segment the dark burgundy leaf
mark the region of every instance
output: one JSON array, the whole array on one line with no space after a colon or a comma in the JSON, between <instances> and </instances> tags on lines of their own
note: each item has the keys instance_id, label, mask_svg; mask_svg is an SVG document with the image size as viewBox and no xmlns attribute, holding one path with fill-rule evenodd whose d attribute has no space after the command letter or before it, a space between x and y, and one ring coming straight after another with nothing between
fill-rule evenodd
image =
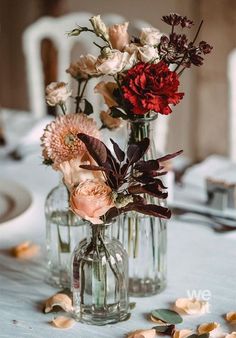
<instances>
[{"instance_id":1,"label":"dark burgundy leaf","mask_svg":"<svg viewBox=\"0 0 236 338\"><path fill-rule=\"evenodd\" d=\"M128 118L128 116L121 111L121 110L114 106L110 108L110 115L115 118L121 118L125 120L129 119Z\"/></svg>"},{"instance_id":2,"label":"dark burgundy leaf","mask_svg":"<svg viewBox=\"0 0 236 338\"><path fill-rule=\"evenodd\" d=\"M87 115L89 115L93 113L93 107L91 103L86 99L84 99L85 105L84 109L84 113Z\"/></svg>"},{"instance_id":3,"label":"dark burgundy leaf","mask_svg":"<svg viewBox=\"0 0 236 338\"><path fill-rule=\"evenodd\" d=\"M167 208L153 204L149 204L143 205L140 204L135 206L134 207L132 210L137 211L137 212L152 216L161 218L168 219L171 217L171 211Z\"/></svg>"},{"instance_id":4,"label":"dark burgundy leaf","mask_svg":"<svg viewBox=\"0 0 236 338\"><path fill-rule=\"evenodd\" d=\"M149 147L150 141L148 138L144 138L143 140L137 143L129 145L127 150L127 154L128 160L130 164L133 164L141 159L144 155Z\"/></svg>"},{"instance_id":5,"label":"dark burgundy leaf","mask_svg":"<svg viewBox=\"0 0 236 338\"><path fill-rule=\"evenodd\" d=\"M158 159L159 162L162 162L167 161L173 158L174 158L184 152L182 151L184 150L179 150L181 151L178 151L174 153L166 155Z\"/></svg>"},{"instance_id":6,"label":"dark burgundy leaf","mask_svg":"<svg viewBox=\"0 0 236 338\"><path fill-rule=\"evenodd\" d=\"M159 180L154 183L144 185L138 184L139 185L130 186L128 189L129 193L134 194L140 194L145 193L149 195L163 199L166 199L168 195L168 193L166 192L162 192L162 190L160 188L164 187L164 189L166 189L164 185L163 185L162 181Z\"/></svg>"},{"instance_id":7,"label":"dark burgundy leaf","mask_svg":"<svg viewBox=\"0 0 236 338\"><path fill-rule=\"evenodd\" d=\"M109 168L101 167L103 166L89 165L80 165L80 168L88 170L97 171L110 171L110 170Z\"/></svg>"},{"instance_id":8,"label":"dark burgundy leaf","mask_svg":"<svg viewBox=\"0 0 236 338\"><path fill-rule=\"evenodd\" d=\"M101 166L107 161L107 148L104 143L99 140L98 139L82 133L79 133L77 136L85 145L89 153L100 167Z\"/></svg>"},{"instance_id":9,"label":"dark burgundy leaf","mask_svg":"<svg viewBox=\"0 0 236 338\"><path fill-rule=\"evenodd\" d=\"M134 169L142 172L145 172L157 170L159 169L159 164L158 160L150 160L146 161L140 161L135 164Z\"/></svg>"},{"instance_id":10,"label":"dark burgundy leaf","mask_svg":"<svg viewBox=\"0 0 236 338\"><path fill-rule=\"evenodd\" d=\"M116 156L119 161L120 162L124 161L125 155L124 151L121 150L119 146L114 140L110 139L111 143L112 141L114 151Z\"/></svg>"},{"instance_id":11,"label":"dark burgundy leaf","mask_svg":"<svg viewBox=\"0 0 236 338\"><path fill-rule=\"evenodd\" d=\"M173 333L175 329L175 325L173 324L169 324L171 325L158 325L152 328L156 330L157 334L163 334L172 336Z\"/></svg>"}]
</instances>

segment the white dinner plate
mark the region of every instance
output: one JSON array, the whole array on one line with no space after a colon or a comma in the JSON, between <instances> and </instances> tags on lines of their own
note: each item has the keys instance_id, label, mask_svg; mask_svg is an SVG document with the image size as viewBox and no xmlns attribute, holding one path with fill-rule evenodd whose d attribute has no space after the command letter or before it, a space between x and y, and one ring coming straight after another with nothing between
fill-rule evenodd
<instances>
[{"instance_id":1,"label":"white dinner plate","mask_svg":"<svg viewBox=\"0 0 236 338\"><path fill-rule=\"evenodd\" d=\"M32 197L29 191L24 187L18 183L11 180L0 178L0 224L7 222L14 219L24 213L30 206L32 202Z\"/></svg>"}]
</instances>

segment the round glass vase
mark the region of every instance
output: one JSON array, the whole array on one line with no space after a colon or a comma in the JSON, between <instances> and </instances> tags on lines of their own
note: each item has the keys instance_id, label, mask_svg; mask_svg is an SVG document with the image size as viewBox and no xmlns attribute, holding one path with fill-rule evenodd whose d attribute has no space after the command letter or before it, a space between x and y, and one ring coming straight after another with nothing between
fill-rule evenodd
<instances>
[{"instance_id":1,"label":"round glass vase","mask_svg":"<svg viewBox=\"0 0 236 338\"><path fill-rule=\"evenodd\" d=\"M154 295L162 291L166 286L167 264L167 237L166 220L159 218L145 215L135 212L130 212L120 216L118 220L117 227L114 227L116 234L113 231L113 235L120 240L128 254L129 258L129 292L130 296L138 297ZM147 136L150 140L150 145L146 154L144 155L143 160L149 160L158 158L153 136L153 122L157 118L157 114L147 117L143 117L137 118L128 122L128 144L140 141ZM147 202L158 205L166 206L166 201L150 196L146 196Z\"/></svg>"},{"instance_id":2,"label":"round glass vase","mask_svg":"<svg viewBox=\"0 0 236 338\"><path fill-rule=\"evenodd\" d=\"M69 209L69 193L66 186L62 182L50 191L46 199L45 204L46 230L47 263L49 274L47 280L51 285L66 288L70 288L71 280L70 282L71 273L70 268L71 256L77 243L84 238L86 233L86 229L85 222L80 218L72 213Z\"/></svg>"},{"instance_id":3,"label":"round glass vase","mask_svg":"<svg viewBox=\"0 0 236 338\"><path fill-rule=\"evenodd\" d=\"M89 236L81 242L75 250L72 259L72 278L71 290L73 294L73 307L76 320L89 324L100 325L104 325L118 322L124 320L128 317L129 304L128 291L128 257L126 252L118 240L105 235L108 225L97 225L89 224Z\"/></svg>"}]
</instances>

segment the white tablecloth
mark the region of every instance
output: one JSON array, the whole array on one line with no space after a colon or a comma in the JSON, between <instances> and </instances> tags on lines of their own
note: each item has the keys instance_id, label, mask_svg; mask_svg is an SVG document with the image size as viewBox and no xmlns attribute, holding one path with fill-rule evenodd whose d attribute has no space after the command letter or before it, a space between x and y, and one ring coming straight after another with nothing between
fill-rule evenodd
<instances>
[{"instance_id":1,"label":"white tablecloth","mask_svg":"<svg viewBox=\"0 0 236 338\"><path fill-rule=\"evenodd\" d=\"M78 322L73 328L66 330L55 329L49 324L55 314L42 314L42 302L57 291L45 283L46 270L44 256L34 261L20 261L9 256L7 249L12 246L26 240L31 240L45 247L45 242L44 200L49 190L57 184L58 177L52 170L41 165L39 156L34 155L21 162L0 163L0 176L13 179L25 185L31 192L33 196L33 202L31 206L23 215L16 219L0 226L0 337L7 337L22 338L26 337L39 338L49 337L54 338L67 337L90 338L101 338L122 337L130 331L141 328L150 328L155 325L149 322L146 317L151 310L157 308L169 308L176 298L188 296L188 292L203 292L208 289L211 294L210 300L211 312L203 316L184 316L184 323L178 327L194 329L199 323L211 321L219 322L228 330L222 315L229 311L236 310L236 271L235 267L236 257L236 240L234 234L215 234L210 228L197 224L190 224L173 220L168 223L168 286L164 292L153 297L130 299L138 303L132 312L132 316L129 321L103 327L89 326Z\"/></svg>"}]
</instances>

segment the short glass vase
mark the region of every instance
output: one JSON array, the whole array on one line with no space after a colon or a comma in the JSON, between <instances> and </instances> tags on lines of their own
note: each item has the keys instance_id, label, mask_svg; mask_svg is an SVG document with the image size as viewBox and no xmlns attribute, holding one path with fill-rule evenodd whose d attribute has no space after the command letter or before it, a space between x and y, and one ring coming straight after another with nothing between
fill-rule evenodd
<instances>
[{"instance_id":1,"label":"short glass vase","mask_svg":"<svg viewBox=\"0 0 236 338\"><path fill-rule=\"evenodd\" d=\"M81 242L75 250L72 259L72 281L71 290L73 294L73 305L76 319L87 324L104 325L126 320L129 314L128 281L128 257L120 242L105 233L108 232L109 225L97 225L89 224L88 237Z\"/></svg>"},{"instance_id":2,"label":"short glass vase","mask_svg":"<svg viewBox=\"0 0 236 338\"><path fill-rule=\"evenodd\" d=\"M70 268L71 256L78 242L84 238L86 234L86 229L85 222L80 218L73 214L69 209L69 193L65 185L61 182L58 186L51 190L46 199L45 206L46 228L47 263L49 273L47 279L47 280L51 285L64 288L70 288L71 281L70 280L71 273Z\"/></svg>"}]
</instances>

